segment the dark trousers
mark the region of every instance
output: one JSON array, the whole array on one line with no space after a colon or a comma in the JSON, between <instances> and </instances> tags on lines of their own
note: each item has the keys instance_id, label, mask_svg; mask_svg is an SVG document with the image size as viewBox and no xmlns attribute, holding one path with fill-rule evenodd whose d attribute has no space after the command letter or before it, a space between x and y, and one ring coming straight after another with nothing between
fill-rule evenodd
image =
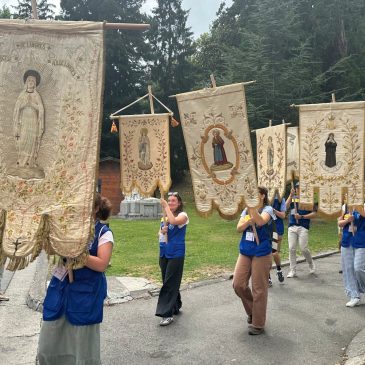
<instances>
[{"instance_id":1,"label":"dark trousers","mask_svg":"<svg viewBox=\"0 0 365 365\"><path fill-rule=\"evenodd\" d=\"M177 314L182 305L181 296L179 291L183 273L184 257L169 259L165 257L160 257L159 263L161 270L163 285L160 291L156 312L156 316L163 317L170 317L174 314Z\"/></svg>"}]
</instances>

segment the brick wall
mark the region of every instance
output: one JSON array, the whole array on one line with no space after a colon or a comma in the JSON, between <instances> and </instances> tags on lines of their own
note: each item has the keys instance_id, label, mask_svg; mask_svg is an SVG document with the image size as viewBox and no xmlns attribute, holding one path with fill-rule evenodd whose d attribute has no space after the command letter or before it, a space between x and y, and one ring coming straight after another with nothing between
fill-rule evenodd
<instances>
[{"instance_id":1,"label":"brick wall","mask_svg":"<svg viewBox=\"0 0 365 365\"><path fill-rule=\"evenodd\" d=\"M107 197L111 202L113 206L112 211L112 215L117 215L120 210L120 204L122 200L122 193L120 187L121 180L120 171L120 165L119 161L113 160L109 160L105 161L101 161L99 167L99 179L101 179L101 195Z\"/></svg>"}]
</instances>

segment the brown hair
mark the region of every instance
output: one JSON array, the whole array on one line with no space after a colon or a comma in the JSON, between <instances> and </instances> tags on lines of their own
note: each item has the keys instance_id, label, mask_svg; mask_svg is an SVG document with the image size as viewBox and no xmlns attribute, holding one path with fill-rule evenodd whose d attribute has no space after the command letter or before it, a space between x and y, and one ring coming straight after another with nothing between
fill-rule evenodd
<instances>
[{"instance_id":1,"label":"brown hair","mask_svg":"<svg viewBox=\"0 0 365 365\"><path fill-rule=\"evenodd\" d=\"M173 196L177 198L179 205L174 214L176 216L183 211L184 208L182 199L178 192L169 192L168 195L168 197Z\"/></svg>"},{"instance_id":2,"label":"brown hair","mask_svg":"<svg viewBox=\"0 0 365 365\"><path fill-rule=\"evenodd\" d=\"M109 217L111 212L112 206L111 202L106 197L102 197L99 193L96 193L94 205L94 209L96 212L96 218L102 220L107 220Z\"/></svg>"},{"instance_id":3,"label":"brown hair","mask_svg":"<svg viewBox=\"0 0 365 365\"><path fill-rule=\"evenodd\" d=\"M258 187L258 190L260 194L264 195L263 206L265 206L269 205L268 198L268 189L264 187Z\"/></svg>"}]
</instances>

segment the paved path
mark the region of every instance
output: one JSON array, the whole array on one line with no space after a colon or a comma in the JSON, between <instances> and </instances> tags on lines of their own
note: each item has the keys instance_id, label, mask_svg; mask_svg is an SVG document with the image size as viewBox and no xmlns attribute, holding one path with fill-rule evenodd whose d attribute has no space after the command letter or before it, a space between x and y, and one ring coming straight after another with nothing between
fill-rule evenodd
<instances>
[{"instance_id":1,"label":"paved path","mask_svg":"<svg viewBox=\"0 0 365 365\"><path fill-rule=\"evenodd\" d=\"M172 325L164 328L158 326L158 318L154 316L157 298L135 301L112 307L106 309L104 322L102 326L102 356L104 365L131 364L147 365L160 364L205 364L209 365L222 364L290 364L311 365L318 364L333 365L341 361L343 350L357 333L365 327L365 304L353 309L345 308L346 298L343 292L342 276L338 272L340 255L334 255L317 261L317 275L309 275L307 263L299 265L298 278L285 280L285 284L280 286L276 280L270 291L266 335L254 337L247 334L247 325L241 302L234 294L231 281L222 282L182 292L183 311Z\"/></svg>"},{"instance_id":2,"label":"paved path","mask_svg":"<svg viewBox=\"0 0 365 365\"><path fill-rule=\"evenodd\" d=\"M15 273L10 282L6 291L6 295L11 299L7 302L0 302L0 365L26 365L35 364L35 359L39 333L41 316L40 313L34 311L28 308L26 304L27 295L35 274L36 264L35 261L25 269Z\"/></svg>"},{"instance_id":3,"label":"paved path","mask_svg":"<svg viewBox=\"0 0 365 365\"><path fill-rule=\"evenodd\" d=\"M154 316L157 298L135 300L122 304L105 308L105 319L101 327L102 335L102 355L103 365L135 364L140 365L168 364L173 365L205 364L209 365L224 364L267 364L294 365L317 364L334 365L341 362L343 350L358 332L365 328L365 303L357 308L350 309L345 307L346 298L343 293L342 277L338 272L339 254L317 260L318 275L309 275L307 264L299 264L298 279L286 279L284 286L275 281L270 293L266 334L254 337L248 335L246 320L242 305L232 290L232 281L221 282L182 291L183 311L172 325L164 328L158 326L159 319ZM36 271L36 265L32 264L28 269L17 272L11 281L6 294L10 297L10 301L0 303L0 364L18 365L34 364L40 325L40 314L29 309L25 304L28 291ZM364 339L353 343L352 352L365 347Z\"/></svg>"}]
</instances>

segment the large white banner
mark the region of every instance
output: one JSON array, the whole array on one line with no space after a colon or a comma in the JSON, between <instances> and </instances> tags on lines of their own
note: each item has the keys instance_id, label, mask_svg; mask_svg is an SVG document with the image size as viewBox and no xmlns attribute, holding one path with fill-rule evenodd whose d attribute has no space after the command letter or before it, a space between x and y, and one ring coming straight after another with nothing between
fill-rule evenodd
<instances>
[{"instance_id":1,"label":"large white banner","mask_svg":"<svg viewBox=\"0 0 365 365\"><path fill-rule=\"evenodd\" d=\"M216 207L221 215L228 218L234 217L244 204L250 207L258 206L258 198L256 174L253 158L247 116L244 84L234 84L221 87L205 89L177 95L177 98L187 151L193 184L196 206L199 213L208 214Z\"/></svg>"},{"instance_id":2,"label":"large white banner","mask_svg":"<svg viewBox=\"0 0 365 365\"><path fill-rule=\"evenodd\" d=\"M92 211L99 151L100 127L102 104L104 47L102 23L78 22L59 22L12 20L0 20L0 179L1 183L0 196L0 236L2 240L1 256L10 258L9 269L21 269L37 256L43 247L49 253L57 253L62 256L73 258L80 263L84 259L93 226Z\"/></svg>"},{"instance_id":3,"label":"large white banner","mask_svg":"<svg viewBox=\"0 0 365 365\"><path fill-rule=\"evenodd\" d=\"M312 207L314 200L314 191L319 190L319 210L327 214L339 214L342 206L345 193L347 193L347 204L351 207L363 207L364 199L364 132L365 102L355 102L343 103L338 102L326 104L303 105L299 106L300 114L300 205L306 207Z\"/></svg>"}]
</instances>

